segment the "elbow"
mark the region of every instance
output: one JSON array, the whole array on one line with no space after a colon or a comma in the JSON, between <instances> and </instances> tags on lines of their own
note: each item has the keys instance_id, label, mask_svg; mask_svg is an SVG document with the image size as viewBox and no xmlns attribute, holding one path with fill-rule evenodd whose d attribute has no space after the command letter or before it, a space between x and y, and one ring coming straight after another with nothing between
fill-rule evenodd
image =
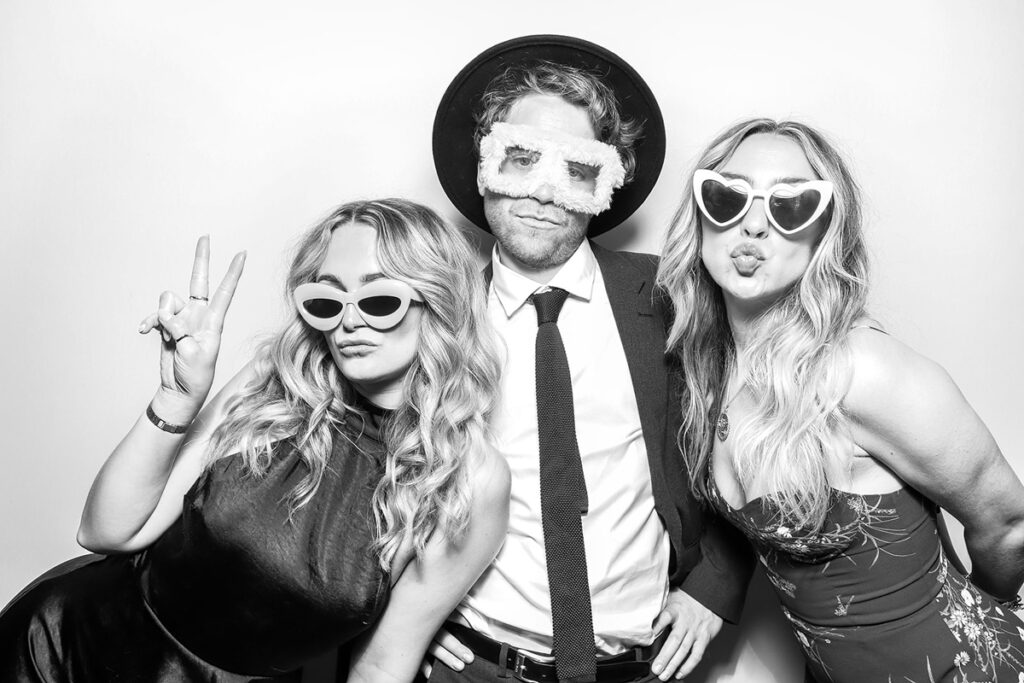
<instances>
[{"instance_id":1,"label":"elbow","mask_svg":"<svg viewBox=\"0 0 1024 683\"><path fill-rule=\"evenodd\" d=\"M1024 516L1023 516L1007 523L1003 529L1004 546L1010 553L1020 561L1024 562Z\"/></svg>"},{"instance_id":2,"label":"elbow","mask_svg":"<svg viewBox=\"0 0 1024 683\"><path fill-rule=\"evenodd\" d=\"M91 552L99 554L108 554L113 551L109 544L103 542L103 539L98 535L83 522L80 526L77 533L76 538L77 543L84 549Z\"/></svg>"},{"instance_id":3,"label":"elbow","mask_svg":"<svg viewBox=\"0 0 1024 683\"><path fill-rule=\"evenodd\" d=\"M1017 562L1024 563L1024 515L990 521L986 524L970 527L965 526L964 534L966 543L974 563L985 562L985 558L988 553L994 552L1003 557L1011 558Z\"/></svg>"},{"instance_id":4,"label":"elbow","mask_svg":"<svg viewBox=\"0 0 1024 683\"><path fill-rule=\"evenodd\" d=\"M101 554L106 554L110 551L100 541L92 531L83 523L79 528L76 537L77 543L84 549L91 552Z\"/></svg>"},{"instance_id":5,"label":"elbow","mask_svg":"<svg viewBox=\"0 0 1024 683\"><path fill-rule=\"evenodd\" d=\"M90 552L107 555L127 553L135 550L128 541L121 541L117 539L108 538L83 521L80 525L76 537L77 543L84 549Z\"/></svg>"}]
</instances>

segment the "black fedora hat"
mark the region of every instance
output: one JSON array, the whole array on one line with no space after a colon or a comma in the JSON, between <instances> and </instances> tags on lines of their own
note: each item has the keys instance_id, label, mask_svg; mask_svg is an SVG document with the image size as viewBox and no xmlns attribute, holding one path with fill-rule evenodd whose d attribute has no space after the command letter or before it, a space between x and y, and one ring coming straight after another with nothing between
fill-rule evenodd
<instances>
[{"instance_id":1,"label":"black fedora hat","mask_svg":"<svg viewBox=\"0 0 1024 683\"><path fill-rule=\"evenodd\" d=\"M635 145L637 163L632 182L615 192L610 209L592 218L589 227L589 236L601 234L625 221L645 200L653 188L663 165L665 150L665 130L660 108L651 90L637 72L619 56L596 44L574 37L558 35L532 35L512 39L489 48L474 59L454 78L441 99L434 121L432 142L435 167L443 189L458 210L478 227L489 231L477 185L478 154L474 148L475 112L479 107L481 96L491 80L510 66L544 60L583 69L600 76L616 95L623 117L643 123L643 136Z\"/></svg>"}]
</instances>

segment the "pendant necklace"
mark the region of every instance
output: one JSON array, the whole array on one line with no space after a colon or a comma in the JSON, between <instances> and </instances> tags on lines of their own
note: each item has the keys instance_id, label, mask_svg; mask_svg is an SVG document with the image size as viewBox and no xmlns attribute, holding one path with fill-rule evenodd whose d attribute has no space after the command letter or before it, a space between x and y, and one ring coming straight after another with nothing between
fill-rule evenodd
<instances>
[{"instance_id":1,"label":"pendant necklace","mask_svg":"<svg viewBox=\"0 0 1024 683\"><path fill-rule=\"evenodd\" d=\"M734 393L725 403L720 411L716 424L716 434L720 442L726 441L729 435L730 429L730 424L727 411L732 402L734 401L746 386L746 379L744 379Z\"/></svg>"}]
</instances>

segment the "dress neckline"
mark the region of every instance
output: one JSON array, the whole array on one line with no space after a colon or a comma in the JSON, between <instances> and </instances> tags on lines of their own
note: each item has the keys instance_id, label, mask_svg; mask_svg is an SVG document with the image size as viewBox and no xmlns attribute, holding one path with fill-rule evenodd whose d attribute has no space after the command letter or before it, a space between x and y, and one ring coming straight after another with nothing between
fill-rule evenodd
<instances>
[{"instance_id":1,"label":"dress neckline","mask_svg":"<svg viewBox=\"0 0 1024 683\"><path fill-rule=\"evenodd\" d=\"M352 403L354 414L360 418L362 434L380 442L385 425L395 411L380 406L370 401L358 393Z\"/></svg>"},{"instance_id":2,"label":"dress neckline","mask_svg":"<svg viewBox=\"0 0 1024 683\"><path fill-rule=\"evenodd\" d=\"M709 491L719 504L719 507L723 507L730 512L737 514L742 513L756 504L760 504L769 494L763 494L749 500L743 505L739 507L734 507L724 498L719 489L715 478L709 469L708 477ZM908 487L902 486L894 490L878 493L856 493L829 486L830 496L834 498L841 496L861 498L878 498L895 496L903 493Z\"/></svg>"}]
</instances>

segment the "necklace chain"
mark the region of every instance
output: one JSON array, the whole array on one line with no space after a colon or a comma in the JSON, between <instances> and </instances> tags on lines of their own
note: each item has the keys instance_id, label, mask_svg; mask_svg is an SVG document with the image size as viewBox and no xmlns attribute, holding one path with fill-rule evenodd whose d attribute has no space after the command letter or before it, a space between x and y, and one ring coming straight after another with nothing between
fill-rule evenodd
<instances>
[{"instance_id":1,"label":"necklace chain","mask_svg":"<svg viewBox=\"0 0 1024 683\"><path fill-rule=\"evenodd\" d=\"M730 424L727 412L732 403L740 394L746 386L746 379L744 378L735 391L732 396L728 398L721 409L717 420L715 430L719 441L723 442L727 440L730 430ZM726 383L726 389L728 386L728 379Z\"/></svg>"}]
</instances>

